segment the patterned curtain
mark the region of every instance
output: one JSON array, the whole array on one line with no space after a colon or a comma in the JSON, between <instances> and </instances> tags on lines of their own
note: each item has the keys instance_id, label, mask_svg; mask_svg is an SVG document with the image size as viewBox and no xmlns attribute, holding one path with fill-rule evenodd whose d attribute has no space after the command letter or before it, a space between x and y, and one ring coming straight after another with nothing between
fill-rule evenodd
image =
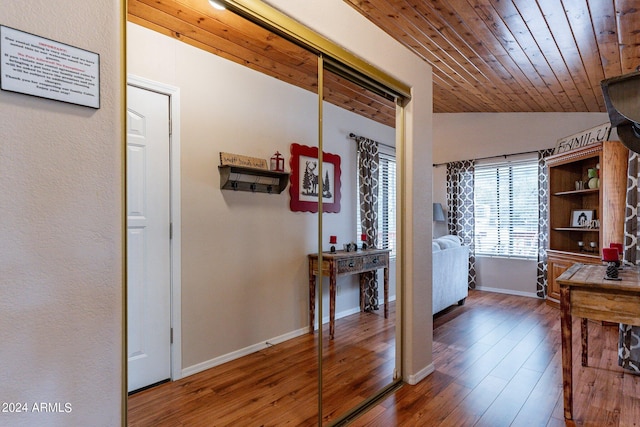
<instances>
[{"instance_id":1,"label":"patterned curtain","mask_svg":"<svg viewBox=\"0 0 640 427\"><path fill-rule=\"evenodd\" d=\"M538 151L538 175L539 179L538 186L539 192L538 196L539 210L538 237L537 285L537 296L541 298L545 298L547 293L547 279L548 275L547 270L547 255L546 248L548 247L549 233L548 204L548 168L546 164L546 158L552 154L554 150L552 148Z\"/></svg>"},{"instance_id":2,"label":"patterned curtain","mask_svg":"<svg viewBox=\"0 0 640 427\"><path fill-rule=\"evenodd\" d=\"M465 160L467 161L452 162L447 164L447 195L448 217L448 232L461 238L463 244L469 246L469 288L474 289L476 285L474 230L474 160Z\"/></svg>"},{"instance_id":3,"label":"patterned curtain","mask_svg":"<svg viewBox=\"0 0 640 427\"><path fill-rule=\"evenodd\" d=\"M367 235L367 247L377 247L378 239L378 220L377 216L378 210L379 166L379 151L377 142L363 137L356 137L358 156L359 186L360 213L362 233ZM364 297L364 311L379 310L378 295L378 291L377 272L373 271L361 274L365 282Z\"/></svg>"},{"instance_id":4,"label":"patterned curtain","mask_svg":"<svg viewBox=\"0 0 640 427\"><path fill-rule=\"evenodd\" d=\"M638 254L640 250L638 246L639 236L638 237L639 223L638 210L639 192L638 181L640 169L639 164L640 160L637 153L630 151L629 153L625 224L624 261L625 265L634 267L638 266ZM640 372L640 326L636 326L620 324L619 342L618 349L618 361L619 365L626 369L636 372Z\"/></svg>"}]
</instances>

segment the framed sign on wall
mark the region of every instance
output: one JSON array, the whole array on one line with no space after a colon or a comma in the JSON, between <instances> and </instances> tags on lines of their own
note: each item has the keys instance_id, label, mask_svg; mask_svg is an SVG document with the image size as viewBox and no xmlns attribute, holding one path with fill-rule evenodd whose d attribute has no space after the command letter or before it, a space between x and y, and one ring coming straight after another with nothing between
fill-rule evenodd
<instances>
[{"instance_id":1,"label":"framed sign on wall","mask_svg":"<svg viewBox=\"0 0 640 427\"><path fill-rule=\"evenodd\" d=\"M100 69L99 54L5 26L0 26L0 89L64 102L99 109L100 105L100 84L99 73Z\"/></svg>"}]
</instances>

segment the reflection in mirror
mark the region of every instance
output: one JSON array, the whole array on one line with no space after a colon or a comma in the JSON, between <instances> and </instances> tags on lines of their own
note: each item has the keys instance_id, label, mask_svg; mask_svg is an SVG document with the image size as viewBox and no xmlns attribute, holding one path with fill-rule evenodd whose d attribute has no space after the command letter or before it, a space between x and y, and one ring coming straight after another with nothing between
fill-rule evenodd
<instances>
[{"instance_id":1,"label":"reflection in mirror","mask_svg":"<svg viewBox=\"0 0 640 427\"><path fill-rule=\"evenodd\" d=\"M324 306L328 308L332 305L329 291L335 280L335 321L333 338L329 324L325 326L323 341L322 380L323 386L322 407L323 423L330 424L393 383L396 366L396 313L395 258L397 246L395 228L396 207L395 200L395 103L360 86L324 68L323 144L325 152L339 154L342 163L341 186L342 200L340 213L323 213L323 229L327 235L336 235L339 249L335 255L327 253L325 262L335 262L335 278L328 274L325 280ZM350 244L350 250L346 251L344 246Z\"/></svg>"},{"instance_id":2,"label":"reflection in mirror","mask_svg":"<svg viewBox=\"0 0 640 427\"><path fill-rule=\"evenodd\" d=\"M292 143L318 148L318 58L302 48L227 11L215 11L206 0L180 0L174 1L128 0L127 72L136 76L143 91L147 80L180 89L179 128L180 158L170 158L171 166L180 168L178 191L170 196L179 198L180 221L171 225L181 238L167 244L178 245L181 261L171 286L173 339L169 376L176 380L152 386L169 378L165 375L148 381L149 389L136 385L128 401L129 425L212 423L241 425L252 419L268 424L315 425L318 421L318 333L309 333L309 275L307 254L318 252L318 215L290 210L290 186L280 194L264 194L220 189L220 153L229 153L269 160L276 151L285 155L285 168L289 173ZM322 214L323 230L322 245L329 242L329 235L339 235L340 242L357 241L355 169L355 142L347 137L352 132L393 143L393 122L378 122L386 115L395 118L391 102L391 112L380 107L364 108L355 87L335 76L327 76L325 115L332 123L325 125L325 150L342 156L343 175L342 212ZM337 345L360 306L351 302L359 288L356 276L338 280L336 342L325 339L323 345L329 351L328 365L337 375L326 381L327 421L331 421L391 381L393 373L394 265L391 261L390 316L370 340L379 352L391 356L368 365L365 379L349 381L339 362L344 359L353 370L370 348L351 354L348 346ZM144 331L137 322L128 324L129 350L142 347L136 344L161 331ZM128 289L133 289L131 272L154 268L128 259ZM325 310L322 323L328 328L328 281L325 277L322 292ZM144 298L137 300L128 294L129 320L135 307L145 311ZM352 326L351 340L373 329L366 324ZM140 359L140 354L129 354L130 359ZM353 393L344 394L345 387L352 387ZM381 317L382 307L371 315ZM365 111L374 119L363 119Z\"/></svg>"},{"instance_id":3,"label":"reflection in mirror","mask_svg":"<svg viewBox=\"0 0 640 427\"><path fill-rule=\"evenodd\" d=\"M181 357L180 365L171 374L179 379L131 395L128 400L129 425L246 425L249 419L271 424L312 425L317 424L317 353L315 336L309 333L307 254L317 249L317 216L289 210L289 187L279 194L220 189L220 152L268 160L277 152L285 156L285 169L290 172L290 144L318 145L317 56L227 11L216 11L205 1L128 1L129 22L127 28L127 73L180 88L180 194L181 220L179 225L181 254L179 329L174 327L174 342L182 343L172 357ZM128 324L129 349L140 348L132 344L140 335L137 322ZM137 306L129 294L129 307ZM132 360L140 355L130 354Z\"/></svg>"}]
</instances>

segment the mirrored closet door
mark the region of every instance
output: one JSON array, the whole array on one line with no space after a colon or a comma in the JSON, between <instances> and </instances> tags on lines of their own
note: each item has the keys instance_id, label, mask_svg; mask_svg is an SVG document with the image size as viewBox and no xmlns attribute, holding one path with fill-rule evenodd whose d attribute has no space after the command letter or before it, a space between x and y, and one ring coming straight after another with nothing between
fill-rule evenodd
<instances>
[{"instance_id":1,"label":"mirrored closet door","mask_svg":"<svg viewBox=\"0 0 640 427\"><path fill-rule=\"evenodd\" d=\"M243 419L300 425L328 425L336 423L400 380L399 294L395 268L401 236L392 226L396 221L395 151L398 96L370 85L350 68L273 27L275 22L286 27L291 21L257 1L226 2L227 10L215 10L207 0L178 0L172 1L128 0L127 72L142 81L158 82L179 89L179 149L180 209L180 246L179 283L172 283L172 314L179 313L179 330L172 331L181 347L172 353L171 377L180 379L129 396L129 419L132 423L153 414L155 420L207 419L241 424ZM282 159L287 177L285 191L259 191L226 185L221 167L232 157L265 160L268 170L272 159ZM377 214L380 218L377 234L362 224L360 197L357 136L380 143ZM331 245L344 256L347 243L351 245L335 277L322 269L313 274L313 258L323 265L331 259ZM361 288L361 271L376 277ZM308 29L303 36L315 36Z\"/></svg>"},{"instance_id":2,"label":"mirrored closet door","mask_svg":"<svg viewBox=\"0 0 640 427\"><path fill-rule=\"evenodd\" d=\"M323 212L322 227L329 236L336 235L338 242L338 252L326 254L326 263L332 264L324 288L329 298L325 304L331 313L331 299L334 298L334 325L325 326L322 350L322 405L323 423L328 424L345 416L394 383L399 368L396 357L396 303L396 259L398 243L396 231L396 183L395 132L396 106L392 96L366 87L346 70L337 67L330 61L324 61L323 80L323 103L322 115L324 152L339 155L342 163L341 186L342 201L339 213ZM336 296L330 294L335 280Z\"/></svg>"}]
</instances>

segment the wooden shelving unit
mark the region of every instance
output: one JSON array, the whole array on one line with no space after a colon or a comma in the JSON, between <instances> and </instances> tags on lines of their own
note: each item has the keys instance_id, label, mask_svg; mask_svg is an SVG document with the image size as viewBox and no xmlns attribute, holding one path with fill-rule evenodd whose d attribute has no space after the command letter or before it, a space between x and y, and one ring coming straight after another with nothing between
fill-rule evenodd
<instances>
[{"instance_id":1,"label":"wooden shelving unit","mask_svg":"<svg viewBox=\"0 0 640 427\"><path fill-rule=\"evenodd\" d=\"M617 141L606 141L589 145L579 149L549 157L547 163L549 170L549 236L548 259L548 289L547 302L555 306L559 305L559 287L554 279L575 263L599 263L601 258L601 247L608 247L611 242L623 242L628 153L627 148ZM599 227L589 228L571 226L571 215L574 210L591 210L595 212L594 219L599 220ZM600 164L600 187L575 190L575 181L587 181L588 169L594 168ZM579 240L585 243L582 247L578 245Z\"/></svg>"}]
</instances>

